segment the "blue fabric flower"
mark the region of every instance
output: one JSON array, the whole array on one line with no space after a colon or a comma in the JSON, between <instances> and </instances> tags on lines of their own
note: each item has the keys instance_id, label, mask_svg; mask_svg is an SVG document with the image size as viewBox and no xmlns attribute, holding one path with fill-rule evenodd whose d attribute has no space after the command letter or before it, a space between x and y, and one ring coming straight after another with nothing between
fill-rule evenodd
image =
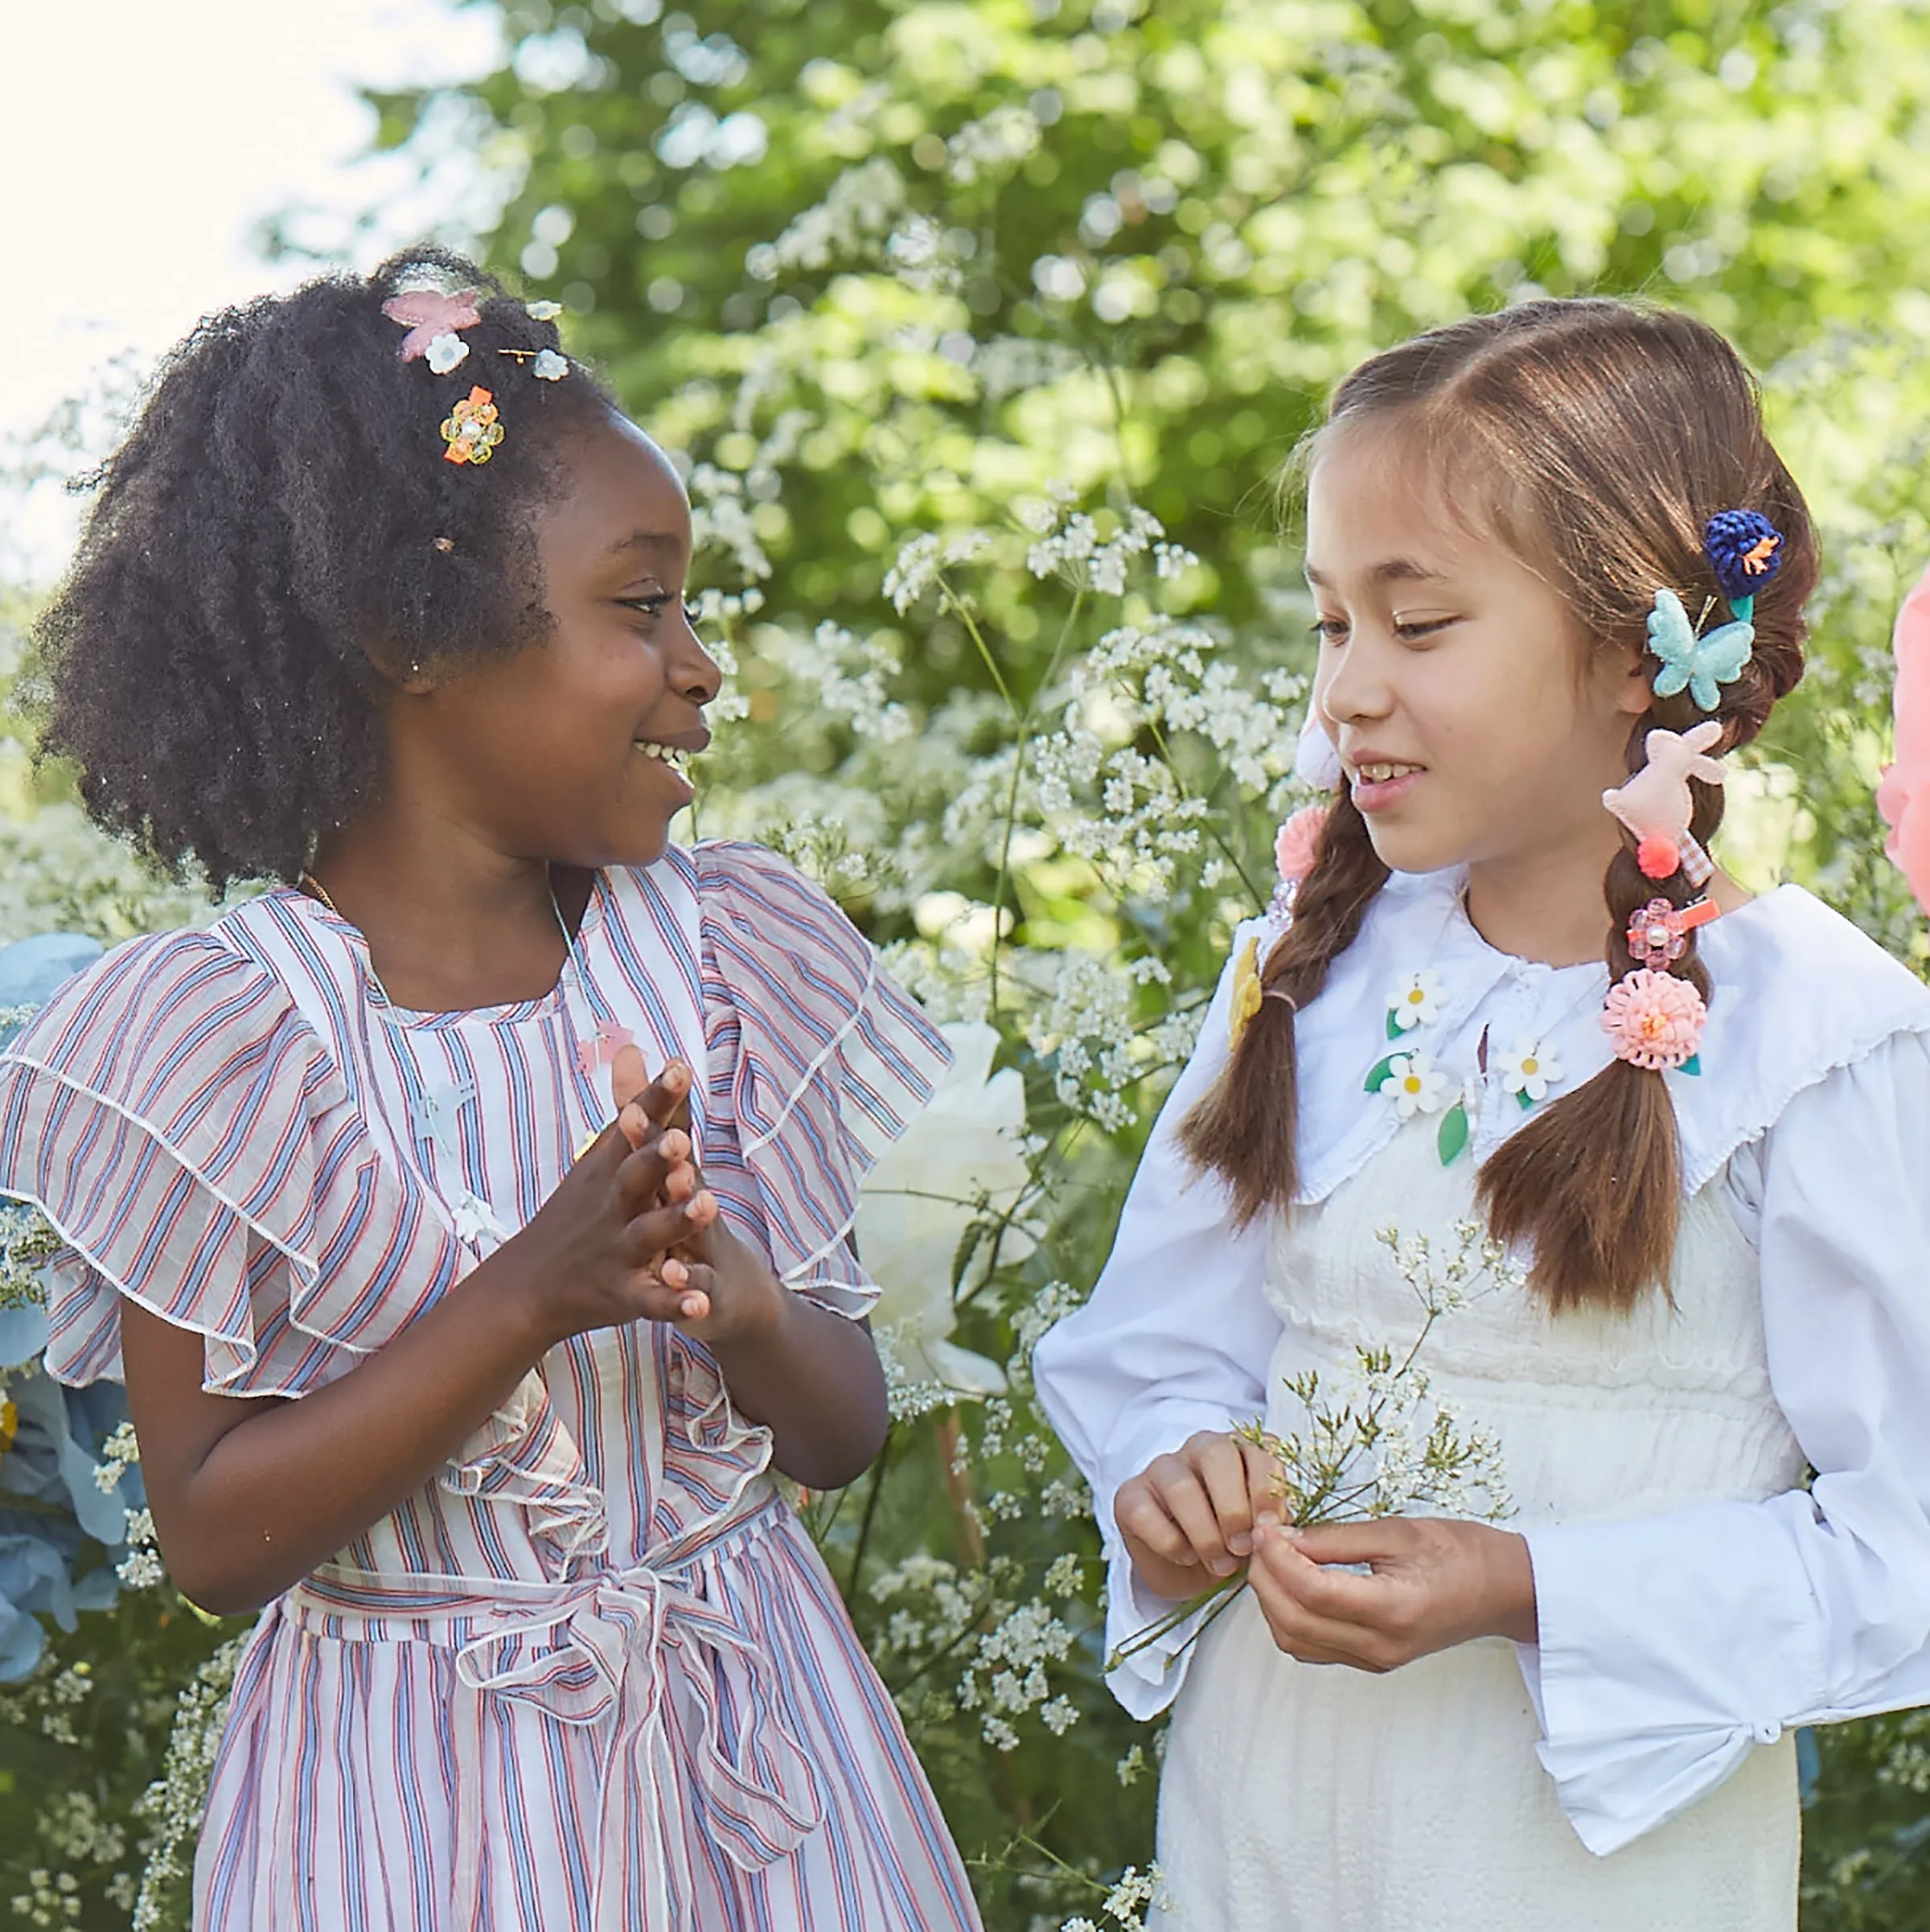
<instances>
[{"instance_id":1,"label":"blue fabric flower","mask_svg":"<svg viewBox=\"0 0 1930 1932\"><path fill-rule=\"evenodd\" d=\"M71 1632L80 1612L110 1609L119 1593L116 1563L125 1555L127 1511L145 1506L145 1490L138 1465L127 1467L107 1491L96 1479L102 1444L127 1416L125 1391L111 1382L70 1390L51 1380L39 1363L48 1334L46 1312L37 1302L23 1300L0 1308L0 1365L14 1424L11 1440L0 1443L0 1682L16 1682L32 1671L45 1649L44 1617ZM83 935L44 933L0 948L0 1010L43 1004L62 984L101 956L100 943ZM0 1210L10 1240L25 1231L14 1223L38 1221L31 1209L6 1204ZM0 1026L0 1047L10 1042L20 1029L17 1018Z\"/></svg>"},{"instance_id":2,"label":"blue fabric flower","mask_svg":"<svg viewBox=\"0 0 1930 1932\"><path fill-rule=\"evenodd\" d=\"M109 1609L118 1597L116 1564L125 1556L126 1511L144 1506L144 1487L138 1465L127 1468L111 1490L103 1491L96 1478L101 1444L125 1416L125 1392L117 1384L101 1383L81 1391L64 1388L37 1367L7 1386L17 1416L17 1433L0 1460L0 1682L16 1681L32 1670L43 1649L43 1617L71 1631L80 1612ZM92 1545L92 1561L79 1576L75 1568ZM33 1507L6 1507L10 1494Z\"/></svg>"},{"instance_id":3,"label":"blue fabric flower","mask_svg":"<svg viewBox=\"0 0 1930 1932\"><path fill-rule=\"evenodd\" d=\"M1724 595L1734 608L1740 599L1745 605L1772 579L1781 565L1784 538L1772 524L1758 512L1728 509L1710 518L1705 530L1702 549Z\"/></svg>"}]
</instances>

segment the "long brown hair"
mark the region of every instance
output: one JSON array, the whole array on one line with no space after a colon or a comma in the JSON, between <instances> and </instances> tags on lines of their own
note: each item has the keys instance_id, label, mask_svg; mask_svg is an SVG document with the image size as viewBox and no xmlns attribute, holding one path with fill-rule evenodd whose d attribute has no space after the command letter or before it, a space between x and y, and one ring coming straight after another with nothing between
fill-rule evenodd
<instances>
[{"instance_id":1,"label":"long brown hair","mask_svg":"<svg viewBox=\"0 0 1930 1932\"><path fill-rule=\"evenodd\" d=\"M1549 582L1571 607L1582 634L1604 648L1643 651L1657 588L1673 588L1693 615L1722 595L1701 545L1709 516L1735 508L1760 511L1782 532L1781 569L1755 601L1753 656L1709 715L1687 693L1655 701L1631 731L1628 767L1640 770L1649 729L1684 730L1707 714L1724 725L1719 754L1751 740L1803 672L1804 607L1817 573L1814 534L1801 494L1767 438L1755 383L1733 347L1716 331L1685 314L1591 298L1533 302L1434 331L1369 360L1337 387L1311 452L1347 426L1397 419L1405 449L1435 462L1459 515L1478 514L1497 537ZM1676 1121L1664 1075L1615 1059L1591 1080L1538 1112L1481 1169L1477 1195L1496 1236L1533 1244L1534 1285L1555 1308L1590 1303L1625 1309L1667 1278L1679 1223L1682 1178ZM1289 1212L1298 1188L1295 1014L1317 994L1388 874L1343 786L1295 903L1292 922L1263 966L1263 986L1287 998L1263 1000L1218 1083L1182 1124L1181 1144L1195 1164L1223 1178L1241 1226L1270 1208ZM1629 836L1604 877L1610 976L1632 968L1624 934L1632 915L1657 893L1683 904L1695 895L1682 876L1658 886L1641 874ZM1723 789L1694 781L1694 836L1706 845L1723 818ZM1671 970L1714 997L1693 938Z\"/></svg>"}]
</instances>

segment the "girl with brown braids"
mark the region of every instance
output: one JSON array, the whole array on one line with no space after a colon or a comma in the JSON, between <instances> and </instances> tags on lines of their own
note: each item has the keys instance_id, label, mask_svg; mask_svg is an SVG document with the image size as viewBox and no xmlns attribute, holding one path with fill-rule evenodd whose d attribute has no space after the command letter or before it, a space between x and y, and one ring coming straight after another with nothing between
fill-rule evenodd
<instances>
[{"instance_id":1,"label":"girl with brown braids","mask_svg":"<svg viewBox=\"0 0 1930 1932\"><path fill-rule=\"evenodd\" d=\"M1307 565L1320 634L1312 716L1339 762L1336 791L1299 882L1234 937L1230 964L1147 1153L1094 1295L1037 1350L1040 1392L1091 1483L1110 1560L1110 1642L1140 1635L1218 1580L1246 1576L1226 1613L1129 1647L1112 1683L1141 1717L1172 1703L1158 1833L1171 1925L1214 1932L1785 1932L1796 1926L1799 1831L1793 1728L1930 1699L1930 990L1848 923L1794 886L1751 900L1710 857L1723 815L1722 756L1754 738L1798 679L1817 546L1801 495L1766 437L1751 378L1723 338L1688 317L1589 299L1533 303L1443 328L1373 359L1341 384L1306 452ZM1235 1432L1306 1428L1305 1376L1345 1385L1361 1347L1411 1342L1421 1317L1387 1229L1444 1259L1488 1233L1515 1259L1429 1332L1431 1396L1497 1443L1515 1510L1498 1524L1435 1514L1296 1529L1267 1456Z\"/></svg>"}]
</instances>

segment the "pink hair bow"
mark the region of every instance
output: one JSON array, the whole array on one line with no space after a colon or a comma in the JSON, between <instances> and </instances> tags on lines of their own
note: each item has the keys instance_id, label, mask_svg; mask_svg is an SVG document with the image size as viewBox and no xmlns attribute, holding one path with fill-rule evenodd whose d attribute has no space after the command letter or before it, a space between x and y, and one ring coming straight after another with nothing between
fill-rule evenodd
<instances>
[{"instance_id":1,"label":"pink hair bow","mask_svg":"<svg viewBox=\"0 0 1930 1932\"><path fill-rule=\"evenodd\" d=\"M400 356L405 361L425 356L436 338L476 325L482 319L476 302L480 291L471 288L446 296L431 290L411 290L385 300L381 307L385 316L409 328L400 347Z\"/></svg>"},{"instance_id":2,"label":"pink hair bow","mask_svg":"<svg viewBox=\"0 0 1930 1932\"><path fill-rule=\"evenodd\" d=\"M1885 771L1876 796L1879 812L1892 829L1885 850L1901 869L1920 904L1930 911L1930 570L1927 570L1903 602L1895 627L1894 647L1897 665L1894 693L1896 760Z\"/></svg>"}]
</instances>

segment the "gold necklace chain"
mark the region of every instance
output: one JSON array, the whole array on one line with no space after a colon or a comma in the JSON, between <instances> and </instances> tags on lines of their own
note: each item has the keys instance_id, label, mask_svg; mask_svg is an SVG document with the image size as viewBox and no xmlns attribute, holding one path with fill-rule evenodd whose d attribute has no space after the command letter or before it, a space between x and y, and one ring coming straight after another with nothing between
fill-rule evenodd
<instances>
[{"instance_id":1,"label":"gold necklace chain","mask_svg":"<svg viewBox=\"0 0 1930 1932\"><path fill-rule=\"evenodd\" d=\"M329 894L311 872L305 869L298 874L298 886L309 890L329 911L339 919L344 917Z\"/></svg>"}]
</instances>

